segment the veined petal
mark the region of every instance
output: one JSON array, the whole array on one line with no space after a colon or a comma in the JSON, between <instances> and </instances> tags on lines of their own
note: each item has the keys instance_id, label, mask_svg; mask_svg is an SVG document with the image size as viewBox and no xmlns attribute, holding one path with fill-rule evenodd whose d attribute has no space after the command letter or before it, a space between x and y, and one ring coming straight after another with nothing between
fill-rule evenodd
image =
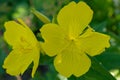
<instances>
[{"instance_id":1,"label":"veined petal","mask_svg":"<svg viewBox=\"0 0 120 80\"><path fill-rule=\"evenodd\" d=\"M66 77L70 77L72 74L78 77L86 73L89 69L91 65L91 61L90 60L85 53L84 54L81 50L77 50L79 49L73 44L75 43L71 44L69 45L71 46L69 46L65 49L59 54L55 57L54 64L56 70L61 74Z\"/></svg>"},{"instance_id":2,"label":"veined petal","mask_svg":"<svg viewBox=\"0 0 120 80\"><path fill-rule=\"evenodd\" d=\"M36 39L33 33L25 24L21 19L18 19L18 20L21 24L18 23L14 21L9 21L5 23L5 27L6 31L5 30L4 36L5 40L11 45L13 46L13 48L17 47L21 45L21 43L25 46L26 45L27 46L32 45L33 46L37 44L35 44L37 40Z\"/></svg>"},{"instance_id":3,"label":"veined petal","mask_svg":"<svg viewBox=\"0 0 120 80\"><path fill-rule=\"evenodd\" d=\"M82 33L82 32L87 26L90 22L92 18L93 14L93 12L87 4L81 1L79 3L75 3L74 1L70 3L66 6L62 8L58 14L57 18L58 22L58 23L60 26L61 27L62 27L64 31L67 35L72 35L70 36L76 37Z\"/></svg>"},{"instance_id":4,"label":"veined petal","mask_svg":"<svg viewBox=\"0 0 120 80\"><path fill-rule=\"evenodd\" d=\"M39 56L40 58L39 50L35 51L36 50L32 51L33 50L29 51L27 51L23 50L26 52L22 52L19 50L13 50L7 57L4 62L3 68L5 68L8 74L15 76L19 75L24 73L28 67L32 62L34 63L32 71L32 75L31 73L32 77L34 77L34 75L38 66L39 62Z\"/></svg>"},{"instance_id":5,"label":"veined petal","mask_svg":"<svg viewBox=\"0 0 120 80\"><path fill-rule=\"evenodd\" d=\"M27 36L29 35L29 37L26 38L31 41L31 43L35 44L36 41L38 40L36 38L32 31L30 29L23 21L22 19L17 19L19 23L20 23L22 27L24 27L26 29ZM34 43L33 42L34 42Z\"/></svg>"},{"instance_id":6,"label":"veined petal","mask_svg":"<svg viewBox=\"0 0 120 80\"><path fill-rule=\"evenodd\" d=\"M60 53L61 50L66 46L67 42L66 40L65 42L65 38L64 40L65 36L64 33L63 33L61 28L56 24L55 24L49 23L51 24L47 24L45 25L40 29L41 33L42 36L45 41L46 42L42 44L42 46L44 50L46 53L47 54L50 56L53 56L59 53Z\"/></svg>"},{"instance_id":7,"label":"veined petal","mask_svg":"<svg viewBox=\"0 0 120 80\"><path fill-rule=\"evenodd\" d=\"M105 49L106 48L110 47L110 42L109 44L110 36L100 33L92 31L90 29L88 30L84 33L84 34L80 36L78 42L76 44L80 46L78 47L81 47L84 51L85 52L91 56L94 56L99 54L103 52Z\"/></svg>"},{"instance_id":8,"label":"veined petal","mask_svg":"<svg viewBox=\"0 0 120 80\"><path fill-rule=\"evenodd\" d=\"M7 57L4 62L3 68L5 68L8 74L9 73L11 75L12 75L16 76L24 73L24 72L32 62L32 60L34 64L32 72L32 77L33 77L36 70L38 66L40 53L40 44L37 40L34 34L33 33L25 23L20 19L18 19L18 22L20 23L18 23L14 21L10 21L5 23L6 32L4 33L4 37L7 42L11 45L12 45L13 49L12 51Z\"/></svg>"},{"instance_id":9,"label":"veined petal","mask_svg":"<svg viewBox=\"0 0 120 80\"><path fill-rule=\"evenodd\" d=\"M37 69L38 68L40 55L38 51L37 51L35 55L34 53L33 61L34 67L33 65L32 73L32 77L34 77L34 75Z\"/></svg>"},{"instance_id":10,"label":"veined petal","mask_svg":"<svg viewBox=\"0 0 120 80\"><path fill-rule=\"evenodd\" d=\"M20 36L24 36L25 34L25 28L23 27L19 24L14 21L9 21L5 23L5 27L6 31L5 30L4 36L5 40L11 45L15 47L16 45L17 47L20 37Z\"/></svg>"},{"instance_id":11,"label":"veined petal","mask_svg":"<svg viewBox=\"0 0 120 80\"><path fill-rule=\"evenodd\" d=\"M24 73L24 72L32 62L33 58L32 59L33 55L30 54L32 53L24 53L19 50L15 50L11 51L11 52L6 58L3 65L3 68L5 68L8 74L16 76Z\"/></svg>"}]
</instances>

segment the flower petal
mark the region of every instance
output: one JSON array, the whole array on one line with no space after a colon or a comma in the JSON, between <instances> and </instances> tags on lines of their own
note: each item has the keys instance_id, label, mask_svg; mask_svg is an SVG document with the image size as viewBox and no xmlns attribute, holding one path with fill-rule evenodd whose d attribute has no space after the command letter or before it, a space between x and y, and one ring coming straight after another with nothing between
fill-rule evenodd
<instances>
[{"instance_id":1,"label":"flower petal","mask_svg":"<svg viewBox=\"0 0 120 80\"><path fill-rule=\"evenodd\" d=\"M67 41L65 41L64 37L65 39L64 35L65 36L61 29L58 25L54 24L50 23L52 24L47 24L45 25L40 29L41 33L42 36L45 41L46 42L42 44L42 46L44 50L49 56L53 56L59 53L60 53L60 52L64 47L67 43Z\"/></svg>"},{"instance_id":2,"label":"flower petal","mask_svg":"<svg viewBox=\"0 0 120 80\"><path fill-rule=\"evenodd\" d=\"M74 37L78 37L78 35L80 35L90 22L92 18L93 14L93 12L87 4L81 1L79 3L75 3L74 1L70 3L66 6L61 9L57 17L58 23L60 26L61 27L63 28L64 32L66 32L66 34L68 34Z\"/></svg>"},{"instance_id":3,"label":"flower petal","mask_svg":"<svg viewBox=\"0 0 120 80\"><path fill-rule=\"evenodd\" d=\"M12 45L13 49L13 50L7 57L4 62L3 68L4 67L6 70L7 68L7 73L9 73L11 75L16 75L23 74L24 72L32 62L33 60L34 64L32 72L32 77L33 77L36 70L38 66L39 60L40 53L39 55L40 49L40 44L37 40L33 33L25 23L20 19L18 19L18 22L20 23L18 23L14 21L10 21L5 23L6 32L4 33L4 37L7 42L11 45Z\"/></svg>"},{"instance_id":4,"label":"flower petal","mask_svg":"<svg viewBox=\"0 0 120 80\"><path fill-rule=\"evenodd\" d=\"M21 19L18 19L18 20L21 24L18 23L14 21L9 21L5 23L5 27L6 31L5 30L4 36L5 40L11 45L13 46L13 48L20 46L21 42L22 44L23 42L24 41L28 43L30 44L29 45L35 45L36 41L37 41L33 33L32 32L25 24ZM28 45L28 44L27 43L26 47Z\"/></svg>"},{"instance_id":5,"label":"flower petal","mask_svg":"<svg viewBox=\"0 0 120 80\"><path fill-rule=\"evenodd\" d=\"M77 77L78 77L86 73L89 69L91 65L91 61L90 60L87 56L88 55L84 55L86 54L81 51L82 50L78 50L78 49L74 44L70 44L66 49L62 51L63 52L59 54L55 57L54 64L54 65L57 71L61 74L66 77L70 77L72 74L76 76Z\"/></svg>"},{"instance_id":6,"label":"flower petal","mask_svg":"<svg viewBox=\"0 0 120 80\"><path fill-rule=\"evenodd\" d=\"M32 51L22 52L19 50L13 50L7 57L4 62L3 69L4 67L7 71L7 73L9 73L11 75L16 76L24 73L25 71L32 62L33 60L34 63L32 73L32 77L34 77L34 75L38 66L39 62L39 57L40 57L38 49L36 53L36 51ZM35 53L37 54L34 54Z\"/></svg>"},{"instance_id":7,"label":"flower petal","mask_svg":"<svg viewBox=\"0 0 120 80\"><path fill-rule=\"evenodd\" d=\"M30 42L31 40L33 44L33 41L36 41L36 37L35 36L28 26L21 20L23 19L17 19L18 21L21 25L23 27L26 29L27 37L29 34L29 37L27 39L29 40L30 37Z\"/></svg>"},{"instance_id":8,"label":"flower petal","mask_svg":"<svg viewBox=\"0 0 120 80\"><path fill-rule=\"evenodd\" d=\"M33 55L30 54L32 53L24 53L19 50L14 50L11 52L10 53L7 57L4 62L3 69L4 67L7 71L7 74L8 72L11 76L12 75L16 76L24 73L24 72L32 62L33 58L32 59Z\"/></svg>"},{"instance_id":9,"label":"flower petal","mask_svg":"<svg viewBox=\"0 0 120 80\"><path fill-rule=\"evenodd\" d=\"M32 71L32 77L34 77L34 75L37 69L38 68L40 55L39 52L36 52L36 54L34 54L33 61L34 65Z\"/></svg>"},{"instance_id":10,"label":"flower petal","mask_svg":"<svg viewBox=\"0 0 120 80\"><path fill-rule=\"evenodd\" d=\"M25 28L23 27L19 24L14 21L8 21L10 22L6 22L5 25L6 32L4 33L4 37L7 42L11 45L15 47L16 46L17 46L19 41L18 41L20 38L20 36L24 36L25 34Z\"/></svg>"},{"instance_id":11,"label":"flower petal","mask_svg":"<svg viewBox=\"0 0 120 80\"><path fill-rule=\"evenodd\" d=\"M110 37L107 35L100 33L92 31L89 29L84 33L84 34L80 36L78 42L76 44L80 46L78 47L81 47L85 52L91 56L94 56L99 54L105 50L105 48L111 47L110 46L110 42L109 44Z\"/></svg>"}]
</instances>

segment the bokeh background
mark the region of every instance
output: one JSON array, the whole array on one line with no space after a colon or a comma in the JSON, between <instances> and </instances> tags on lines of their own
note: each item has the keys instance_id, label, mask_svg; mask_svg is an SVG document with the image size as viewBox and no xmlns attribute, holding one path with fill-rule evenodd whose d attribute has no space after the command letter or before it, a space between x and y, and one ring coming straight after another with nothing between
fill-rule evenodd
<instances>
[{"instance_id":1,"label":"bokeh background","mask_svg":"<svg viewBox=\"0 0 120 80\"><path fill-rule=\"evenodd\" d=\"M8 75L2 67L3 62L5 58L9 53L11 49L11 47L4 41L3 34L5 30L4 28L4 24L5 22L10 20L14 20L18 18L22 18L26 24L30 27L38 39L39 40L40 40L39 35L39 28L45 23L41 22L35 15L31 13L31 8L34 7L34 8L42 13L52 20L53 17L56 17L57 14L62 7L72 1L77 1L75 2L83 1L85 2L93 9L94 13L93 19L91 23L90 22L91 27L95 29L96 31L110 35L111 37L110 44L111 42L111 47L101 54L102 55L95 56L96 59L104 69L109 72L118 80L120 80L120 0L0 0L0 80L67 80L67 79L62 76L55 71L53 64L53 58L51 58L44 54L41 54L40 63L34 78L32 79L30 75L31 75L31 64L30 66L22 76L18 76L16 77ZM69 80L114 80L114 79L106 77L105 73L103 72L99 72L102 70L95 71L94 69L90 69L86 74L78 78L72 77L68 79Z\"/></svg>"}]
</instances>

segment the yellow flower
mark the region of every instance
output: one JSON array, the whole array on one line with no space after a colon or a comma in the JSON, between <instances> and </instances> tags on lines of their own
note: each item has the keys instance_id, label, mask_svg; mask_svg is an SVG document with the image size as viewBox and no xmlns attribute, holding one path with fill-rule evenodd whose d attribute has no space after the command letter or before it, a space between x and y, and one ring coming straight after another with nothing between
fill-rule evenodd
<instances>
[{"instance_id":1,"label":"yellow flower","mask_svg":"<svg viewBox=\"0 0 120 80\"><path fill-rule=\"evenodd\" d=\"M48 54L50 56L56 56L54 60L54 65L56 70L61 74L67 77L71 77L69 76L74 75L77 77L78 77L86 73L89 69L91 65L91 61L87 55L94 56L99 54L105 50L105 48L107 48L110 46L109 41L110 37L104 34L99 33L94 31L91 27L87 27L90 22L92 18L93 14L93 12L88 5L83 2L75 3L76 2L71 2L66 6L62 8L58 14L57 18L58 24L52 23L46 24L40 29L42 36L43 37L45 41L42 45L43 48L47 55Z\"/></svg>"},{"instance_id":2,"label":"yellow flower","mask_svg":"<svg viewBox=\"0 0 120 80\"><path fill-rule=\"evenodd\" d=\"M37 40L33 33L24 22L20 19L18 19L18 23L14 21L9 21L5 23L5 27L6 31L5 30L4 37L5 39L8 43L9 44L11 45L13 50L10 53L5 60L3 66L3 68L5 68L8 74L15 76L22 74L23 74L30 64L33 62L34 65L32 71L32 77L33 77L37 68L38 67L40 54L39 55L40 51L40 44Z\"/></svg>"}]
</instances>

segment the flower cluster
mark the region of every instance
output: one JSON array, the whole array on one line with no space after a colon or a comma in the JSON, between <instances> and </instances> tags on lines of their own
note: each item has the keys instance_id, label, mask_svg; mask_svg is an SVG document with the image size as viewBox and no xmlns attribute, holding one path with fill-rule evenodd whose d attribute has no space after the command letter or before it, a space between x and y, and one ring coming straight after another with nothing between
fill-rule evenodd
<instances>
[{"instance_id":1,"label":"flower cluster","mask_svg":"<svg viewBox=\"0 0 120 80\"><path fill-rule=\"evenodd\" d=\"M107 48L110 46L109 42L110 38L109 36L101 33L96 32L88 25L91 21L93 16L93 12L89 6L85 3L81 1L78 4L73 1L61 9L57 16L57 22L59 23L50 23L44 24L40 30L42 37L45 41L43 42L38 41L33 33L21 19L18 19L18 23L14 21L9 21L5 23L5 26L6 30L4 34L4 37L7 42L11 45L13 50L10 53L5 60L3 66L10 75L14 75L16 76L24 73L24 72L33 61L34 65L32 71L32 78L38 66L40 55L41 47L48 56L55 56L54 63L55 68L58 72L64 76L69 77L74 74L77 78L78 77L86 73L89 69L91 65L91 61L88 56L93 56L97 55L101 53Z\"/></svg>"}]
</instances>

